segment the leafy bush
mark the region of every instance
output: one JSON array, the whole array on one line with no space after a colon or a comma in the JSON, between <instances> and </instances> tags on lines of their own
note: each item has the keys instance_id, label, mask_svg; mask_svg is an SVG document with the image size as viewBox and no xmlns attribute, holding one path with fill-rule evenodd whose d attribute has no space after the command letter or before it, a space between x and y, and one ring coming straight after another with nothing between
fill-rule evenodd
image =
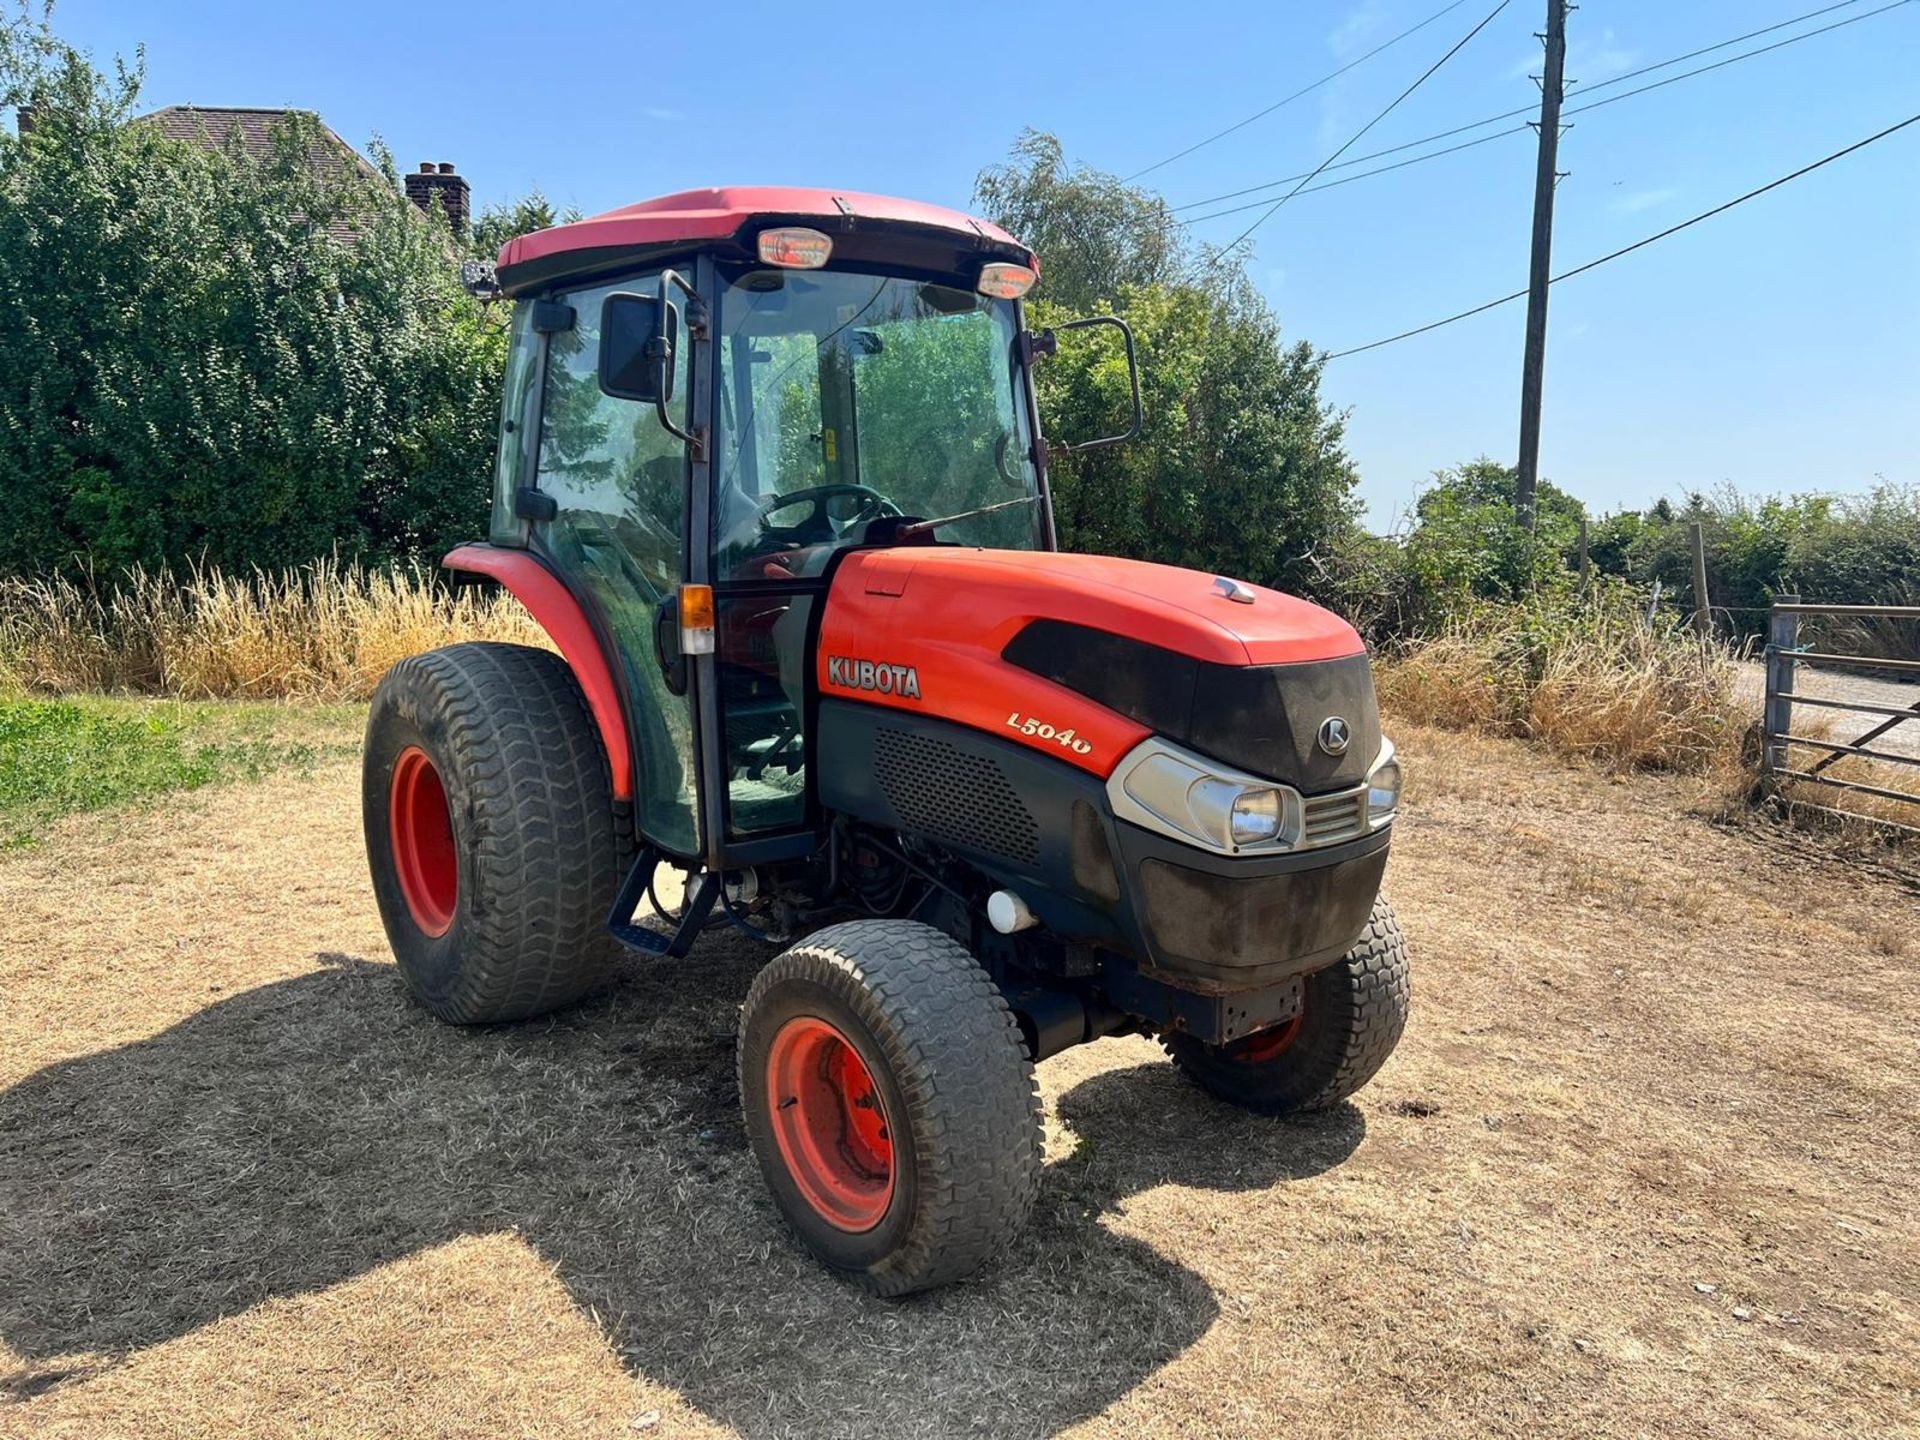
<instances>
[{"instance_id":1,"label":"leafy bush","mask_svg":"<svg viewBox=\"0 0 1920 1440\"><path fill-rule=\"evenodd\" d=\"M1444 631L1455 619L1482 611L1486 605L1526 600L1569 585L1576 559L1581 503L1545 480L1536 494L1536 524L1532 529L1521 523L1514 504L1515 471L1483 457L1439 472L1415 503L1409 528L1395 536L1369 536L1349 526L1307 557L1312 571L1300 588L1341 612L1377 644Z\"/></svg>"},{"instance_id":2,"label":"leafy bush","mask_svg":"<svg viewBox=\"0 0 1920 1440\"><path fill-rule=\"evenodd\" d=\"M1828 604L1896 606L1920 604L1920 488L1882 486L1860 497L1810 495L1752 499L1730 489L1690 496L1681 507L1664 500L1642 513L1610 517L1599 526L1608 536L1606 551L1594 551L1601 568L1650 585L1654 580L1692 606L1691 523L1702 524L1710 595L1719 632L1740 640L1765 634L1767 608L1779 593L1797 593L1805 600ZM1808 638L1830 641L1876 655L1920 658L1920 626L1912 622L1808 619Z\"/></svg>"},{"instance_id":3,"label":"leafy bush","mask_svg":"<svg viewBox=\"0 0 1920 1440\"><path fill-rule=\"evenodd\" d=\"M170 140L134 116L141 75L124 67L110 80L42 25L20 19L0 42L0 105L33 107L30 134L0 136L0 454L12 493L11 521L0 533L0 572L205 562L236 568L289 565L328 553L382 560L431 552L483 530L504 336L459 285L453 240L402 197L390 165L381 178L344 159L313 118L289 115L268 158Z\"/></svg>"}]
</instances>

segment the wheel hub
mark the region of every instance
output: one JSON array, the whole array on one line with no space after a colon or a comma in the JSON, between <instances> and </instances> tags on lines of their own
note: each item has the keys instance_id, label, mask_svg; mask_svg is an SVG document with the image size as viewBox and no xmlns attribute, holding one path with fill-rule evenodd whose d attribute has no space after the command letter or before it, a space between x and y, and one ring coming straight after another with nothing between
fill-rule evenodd
<instances>
[{"instance_id":1,"label":"wheel hub","mask_svg":"<svg viewBox=\"0 0 1920 1440\"><path fill-rule=\"evenodd\" d=\"M1282 1023L1267 1030L1250 1035L1229 1047L1226 1053L1237 1062L1256 1065L1270 1062L1292 1046L1303 1026L1304 1010Z\"/></svg>"},{"instance_id":2,"label":"wheel hub","mask_svg":"<svg viewBox=\"0 0 1920 1440\"><path fill-rule=\"evenodd\" d=\"M443 782L431 760L421 748L410 745L395 760L390 791L390 830L395 870L403 896L416 925L429 936L438 937L450 930L458 896L458 866L449 806Z\"/></svg>"},{"instance_id":3,"label":"wheel hub","mask_svg":"<svg viewBox=\"0 0 1920 1440\"><path fill-rule=\"evenodd\" d=\"M785 1167L803 1198L830 1224L853 1233L872 1229L885 1216L895 1189L892 1134L885 1108L870 1071L850 1041L837 1027L816 1017L801 1017L788 1021L774 1037L768 1055L766 1078L772 1132Z\"/></svg>"}]
</instances>

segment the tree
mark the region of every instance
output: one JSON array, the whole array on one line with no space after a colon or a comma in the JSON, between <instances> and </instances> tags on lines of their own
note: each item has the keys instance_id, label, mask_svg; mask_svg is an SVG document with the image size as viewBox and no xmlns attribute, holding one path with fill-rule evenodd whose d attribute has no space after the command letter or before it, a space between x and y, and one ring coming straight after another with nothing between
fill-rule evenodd
<instances>
[{"instance_id":1,"label":"tree","mask_svg":"<svg viewBox=\"0 0 1920 1440\"><path fill-rule=\"evenodd\" d=\"M558 225L574 223L582 217L574 207L555 208L541 190L535 189L517 200L491 204L483 208L473 222L469 241L474 257L491 261L510 240Z\"/></svg>"},{"instance_id":2,"label":"tree","mask_svg":"<svg viewBox=\"0 0 1920 1440\"><path fill-rule=\"evenodd\" d=\"M290 114L269 157L175 142L132 117L142 77L136 64L109 78L23 11L0 42L0 100L33 106L29 134L0 136L0 455L13 492L13 521L0 532L0 571L180 564L202 559L233 568L286 565L327 553L376 559L429 553L482 530L504 342L500 330L461 289L443 239L404 198L388 157L382 181L348 167L315 167L316 121ZM327 233L337 219L357 228L350 245Z\"/></svg>"},{"instance_id":3,"label":"tree","mask_svg":"<svg viewBox=\"0 0 1920 1440\"><path fill-rule=\"evenodd\" d=\"M1053 135L1028 129L1015 141L1009 163L980 171L975 184L975 204L1041 256L1041 279L1033 294L1079 313L1091 313L1116 300L1122 290L1174 286L1186 267L1186 245L1161 196L1128 186L1107 173L1067 164L1060 141Z\"/></svg>"},{"instance_id":4,"label":"tree","mask_svg":"<svg viewBox=\"0 0 1920 1440\"><path fill-rule=\"evenodd\" d=\"M1399 628L1429 629L1477 601L1517 601L1568 582L1584 505L1545 479L1536 490L1536 526L1530 530L1515 509L1515 469L1483 457L1440 472L1415 503L1414 524L1404 540Z\"/></svg>"},{"instance_id":5,"label":"tree","mask_svg":"<svg viewBox=\"0 0 1920 1440\"><path fill-rule=\"evenodd\" d=\"M1355 470L1342 445L1344 418L1319 396L1323 361L1306 343L1285 344L1278 321L1246 278L1238 260L1214 258L1197 274L1189 248L1160 198L1088 167L1068 167L1056 138L1029 130L1016 142L1010 163L981 172L975 198L993 218L1040 253L1042 277L1029 322L1038 328L1086 313L1116 312L1135 328L1142 378L1146 426L1138 442L1054 462L1051 473L1062 543L1068 546L1228 573L1260 583L1314 591L1324 577L1316 559L1353 531ZM1057 442L1089 439L1124 428L1129 411L1126 366L1117 335L1105 329L1063 335L1057 355L1041 363L1037 377L1044 431Z\"/></svg>"}]
</instances>

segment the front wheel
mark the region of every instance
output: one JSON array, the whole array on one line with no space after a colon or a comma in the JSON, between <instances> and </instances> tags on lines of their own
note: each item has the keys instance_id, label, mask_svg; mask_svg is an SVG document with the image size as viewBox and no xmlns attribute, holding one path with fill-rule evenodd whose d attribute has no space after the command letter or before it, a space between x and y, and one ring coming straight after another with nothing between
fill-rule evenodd
<instances>
[{"instance_id":1,"label":"front wheel","mask_svg":"<svg viewBox=\"0 0 1920 1440\"><path fill-rule=\"evenodd\" d=\"M801 1240L823 1263L881 1295L898 1295L958 1279L1001 1250L1023 1225L1038 1191L1042 1157L1041 1115L1034 1079L1014 1016L993 982L961 945L934 928L908 921L862 921L825 928L777 957L758 975L743 1006L738 1045L739 1084L747 1134L773 1197Z\"/></svg>"},{"instance_id":2,"label":"front wheel","mask_svg":"<svg viewBox=\"0 0 1920 1440\"><path fill-rule=\"evenodd\" d=\"M1223 1046L1204 1043L1184 1034L1169 1034L1161 1041L1178 1069L1213 1095L1248 1109L1273 1115L1330 1108L1363 1087L1388 1059L1403 1033L1410 999L1409 956L1389 902L1377 898L1366 931L1339 962L1304 979L1302 1012L1290 1021Z\"/></svg>"}]
</instances>

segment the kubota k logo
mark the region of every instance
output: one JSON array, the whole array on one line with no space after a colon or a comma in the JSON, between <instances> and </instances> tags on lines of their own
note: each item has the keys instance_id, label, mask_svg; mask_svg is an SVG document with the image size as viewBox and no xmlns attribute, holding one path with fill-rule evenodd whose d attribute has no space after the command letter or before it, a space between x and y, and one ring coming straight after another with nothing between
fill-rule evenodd
<instances>
[{"instance_id":1,"label":"kubota k logo","mask_svg":"<svg viewBox=\"0 0 1920 1440\"><path fill-rule=\"evenodd\" d=\"M1344 754L1350 746L1352 737L1349 723L1344 717L1330 715L1319 728L1317 742L1319 748L1330 756L1337 757Z\"/></svg>"},{"instance_id":2,"label":"kubota k logo","mask_svg":"<svg viewBox=\"0 0 1920 1440\"><path fill-rule=\"evenodd\" d=\"M922 697L916 667L837 656L828 656L828 683L846 688L867 690L917 700Z\"/></svg>"}]
</instances>

